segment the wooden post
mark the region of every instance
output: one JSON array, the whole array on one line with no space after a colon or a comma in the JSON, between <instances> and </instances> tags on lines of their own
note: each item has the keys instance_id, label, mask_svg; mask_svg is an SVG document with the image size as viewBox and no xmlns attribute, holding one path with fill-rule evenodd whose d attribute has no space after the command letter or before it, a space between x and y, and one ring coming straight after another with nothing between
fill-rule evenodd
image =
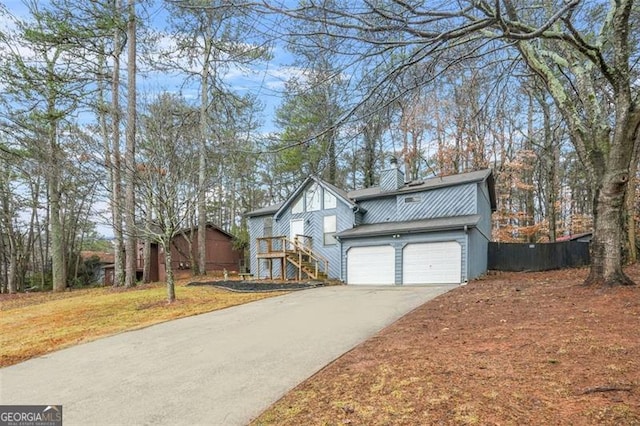
<instances>
[{"instance_id":1,"label":"wooden post","mask_svg":"<svg viewBox=\"0 0 640 426\"><path fill-rule=\"evenodd\" d=\"M285 257L282 257L281 260L281 279L286 280L286 264Z\"/></svg>"}]
</instances>

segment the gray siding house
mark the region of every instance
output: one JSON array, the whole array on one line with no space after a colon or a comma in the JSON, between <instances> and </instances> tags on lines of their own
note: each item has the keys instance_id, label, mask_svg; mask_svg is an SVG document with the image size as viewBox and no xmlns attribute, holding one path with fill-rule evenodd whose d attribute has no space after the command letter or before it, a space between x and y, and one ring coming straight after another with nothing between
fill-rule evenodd
<instances>
[{"instance_id":1,"label":"gray siding house","mask_svg":"<svg viewBox=\"0 0 640 426\"><path fill-rule=\"evenodd\" d=\"M250 271L258 278L302 279L327 277L341 280L349 284L373 284L384 285L462 283L479 276L487 271L487 249L491 234L491 214L496 208L493 174L489 169L419 181L405 182L403 173L396 167L381 172L381 186L353 191L348 193L316 177L308 177L285 202L247 213L250 238Z\"/></svg>"}]
</instances>

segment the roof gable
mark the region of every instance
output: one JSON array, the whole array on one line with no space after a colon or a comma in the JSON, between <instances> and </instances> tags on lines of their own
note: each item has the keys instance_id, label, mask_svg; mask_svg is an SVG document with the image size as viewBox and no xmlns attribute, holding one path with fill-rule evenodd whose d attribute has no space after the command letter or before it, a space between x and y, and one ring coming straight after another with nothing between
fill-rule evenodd
<instances>
[{"instance_id":1,"label":"roof gable","mask_svg":"<svg viewBox=\"0 0 640 426\"><path fill-rule=\"evenodd\" d=\"M274 218L278 218L282 213L288 209L295 200L314 182L324 189L329 192L345 204L352 208L356 207L355 202L351 200L346 192L327 182L315 176L309 176L287 199L277 210L274 215Z\"/></svg>"}]
</instances>

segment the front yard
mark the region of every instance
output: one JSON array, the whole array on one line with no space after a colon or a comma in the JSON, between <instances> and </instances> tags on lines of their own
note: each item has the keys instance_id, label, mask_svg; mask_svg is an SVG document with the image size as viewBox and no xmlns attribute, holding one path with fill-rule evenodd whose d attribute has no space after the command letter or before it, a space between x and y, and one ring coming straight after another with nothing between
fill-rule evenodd
<instances>
[{"instance_id":1,"label":"front yard","mask_svg":"<svg viewBox=\"0 0 640 426\"><path fill-rule=\"evenodd\" d=\"M286 293L284 292L252 293L237 293L209 286L186 286L187 280L181 280L176 285L177 302L166 304L166 289L164 284L143 285L132 289L112 288L99 288L68 291L63 293L0 294L0 367L11 365L62 348L120 332L144 327L169 320L212 311Z\"/></svg>"},{"instance_id":2,"label":"front yard","mask_svg":"<svg viewBox=\"0 0 640 426\"><path fill-rule=\"evenodd\" d=\"M254 421L253 425L337 425L341 424L368 425L640 425L640 287L586 288L580 285L587 273L586 269L537 273L499 273L455 289L427 303L346 354L294 389ZM640 266L628 268L627 273L640 285Z\"/></svg>"}]
</instances>

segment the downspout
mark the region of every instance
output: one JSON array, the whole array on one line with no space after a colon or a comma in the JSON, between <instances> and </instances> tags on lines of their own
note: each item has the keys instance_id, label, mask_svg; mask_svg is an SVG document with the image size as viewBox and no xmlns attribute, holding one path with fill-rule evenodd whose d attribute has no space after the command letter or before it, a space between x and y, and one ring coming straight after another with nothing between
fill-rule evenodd
<instances>
[{"instance_id":1,"label":"downspout","mask_svg":"<svg viewBox=\"0 0 640 426\"><path fill-rule=\"evenodd\" d=\"M469 253L470 249L469 240L468 229L468 225L464 225L465 242L466 250L466 268L465 279L463 283L460 284L465 286L468 282L469 277L470 273L470 258Z\"/></svg>"},{"instance_id":2,"label":"downspout","mask_svg":"<svg viewBox=\"0 0 640 426\"><path fill-rule=\"evenodd\" d=\"M345 280L344 271L344 266L343 268L344 263L342 259L344 259L344 255L342 252L343 249L340 237L336 236L334 237L338 243L340 255L340 279L344 284Z\"/></svg>"}]
</instances>

